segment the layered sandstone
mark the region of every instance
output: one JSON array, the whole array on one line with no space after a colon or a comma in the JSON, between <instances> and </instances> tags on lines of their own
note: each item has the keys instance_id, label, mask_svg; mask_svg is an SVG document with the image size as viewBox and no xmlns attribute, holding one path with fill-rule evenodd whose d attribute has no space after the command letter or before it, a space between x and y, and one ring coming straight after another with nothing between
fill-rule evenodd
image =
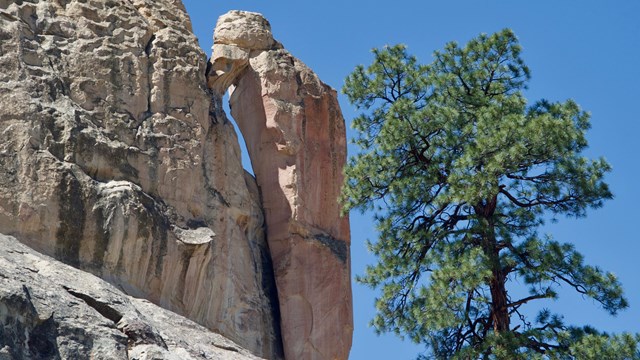
<instances>
[{"instance_id":1,"label":"layered sandstone","mask_svg":"<svg viewBox=\"0 0 640 360\"><path fill-rule=\"evenodd\" d=\"M282 322L281 327L286 359L347 359L351 345L352 329L352 312L349 247L350 239L348 218L340 216L338 200L346 156L345 126L334 90L325 84L305 65L286 51L273 38L269 24L260 14L233 11L220 17L214 33L214 45L208 81L210 88L221 94L230 86L230 104L233 115L244 137L261 194L267 229L267 238L274 266Z\"/></svg>"},{"instance_id":2,"label":"layered sandstone","mask_svg":"<svg viewBox=\"0 0 640 360\"><path fill-rule=\"evenodd\" d=\"M14 235L33 248L79 268L95 273L132 295L142 297L185 316L232 339L258 355L275 359L281 357L279 318L270 255L264 237L261 204L253 178L242 170L239 148L234 130L222 112L220 98L208 91L205 75L207 61L192 33L190 22L181 3L175 0L23 1L0 0L0 207L0 232Z\"/></svg>"}]
</instances>

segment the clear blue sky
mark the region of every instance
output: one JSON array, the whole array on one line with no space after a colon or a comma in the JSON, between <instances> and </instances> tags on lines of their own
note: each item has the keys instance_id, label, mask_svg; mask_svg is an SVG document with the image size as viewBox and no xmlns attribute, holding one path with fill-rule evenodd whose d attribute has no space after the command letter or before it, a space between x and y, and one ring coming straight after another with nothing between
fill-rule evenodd
<instances>
[{"instance_id":1,"label":"clear blue sky","mask_svg":"<svg viewBox=\"0 0 640 360\"><path fill-rule=\"evenodd\" d=\"M590 148L586 154L594 157L603 156L613 165L613 171L607 179L616 197L601 209L590 211L586 219L563 219L542 229L558 240L572 242L585 256L586 262L613 272L622 280L631 308L612 318L591 301L569 292L561 292L560 300L545 305L564 316L567 323L578 325L591 324L602 330L613 332L625 331L640 332L640 237L637 232L640 221L640 14L640 0L603 1L599 0L565 1L549 0L527 1L500 0L436 1L281 1L247 0L227 1L185 0L195 31L205 52L210 55L213 29L218 16L232 9L255 11L264 14L271 23L275 37L293 54L315 70L324 81L337 89L341 88L345 78L357 64L369 64L372 60L370 49L388 44L404 43L423 62L430 63L432 52L452 40L463 43L482 32L489 33L508 27L516 32L524 49L523 57L533 73L527 96L531 102L541 98L558 101L571 98L592 114L592 129L589 134ZM367 324L374 314L373 302L376 292L354 283L354 304L355 330L351 359L413 359L422 348L391 334L377 336ZM376 238L371 215L351 215L352 233L352 266L354 275L363 273L366 264L376 260L366 252L365 239ZM357 114L343 95L340 100L347 124Z\"/></svg>"}]
</instances>

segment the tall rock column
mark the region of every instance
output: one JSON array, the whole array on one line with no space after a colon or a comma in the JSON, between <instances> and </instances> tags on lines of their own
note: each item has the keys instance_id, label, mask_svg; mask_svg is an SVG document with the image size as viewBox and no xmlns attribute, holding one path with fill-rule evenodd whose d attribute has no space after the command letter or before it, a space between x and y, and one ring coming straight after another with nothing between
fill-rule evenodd
<instances>
[{"instance_id":1,"label":"tall rock column","mask_svg":"<svg viewBox=\"0 0 640 360\"><path fill-rule=\"evenodd\" d=\"M232 113L245 139L261 195L266 219L268 244L272 257L281 314L281 327L286 359L347 359L351 345L353 327L350 276L350 238L348 218L341 216L338 198L343 179L342 170L346 160L346 142L345 127L335 91L324 83L305 65L286 51L273 39L268 21L256 13L233 11L220 17L215 30L213 52L208 79L209 87L221 94L230 87L230 102Z\"/></svg>"}]
</instances>

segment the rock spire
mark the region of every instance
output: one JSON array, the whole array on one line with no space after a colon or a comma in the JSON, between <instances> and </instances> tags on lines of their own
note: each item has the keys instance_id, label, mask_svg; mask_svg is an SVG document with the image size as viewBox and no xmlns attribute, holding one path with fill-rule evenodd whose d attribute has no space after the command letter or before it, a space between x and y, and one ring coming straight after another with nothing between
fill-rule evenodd
<instances>
[{"instance_id":1,"label":"rock spire","mask_svg":"<svg viewBox=\"0 0 640 360\"><path fill-rule=\"evenodd\" d=\"M230 87L230 103L232 115L237 122L246 143L261 196L266 221L267 239L273 263L280 308L282 337L286 359L348 359L353 328L350 276L350 236L348 219L341 216L338 198L343 180L342 170L346 160L346 142L345 127L335 90L326 85L303 63L288 52L273 38L268 21L260 14L232 10L219 18L214 34L214 44L208 79L209 88L220 94Z\"/></svg>"}]
</instances>

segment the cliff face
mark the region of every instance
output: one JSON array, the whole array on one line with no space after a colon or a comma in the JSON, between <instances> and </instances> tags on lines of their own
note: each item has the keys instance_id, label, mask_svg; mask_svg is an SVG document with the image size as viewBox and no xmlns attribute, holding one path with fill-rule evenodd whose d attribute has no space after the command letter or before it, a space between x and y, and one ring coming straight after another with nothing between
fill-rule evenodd
<instances>
[{"instance_id":1,"label":"cliff face","mask_svg":"<svg viewBox=\"0 0 640 360\"><path fill-rule=\"evenodd\" d=\"M220 98L212 98L205 81L206 59L190 29L191 25L180 1L1 1L0 12L0 169L0 232L16 236L28 245L69 264L94 273L123 288L127 293L148 299L235 340L261 356L276 357L281 353L271 266L263 231L263 217L253 179L242 170L236 134L219 106Z\"/></svg>"},{"instance_id":2,"label":"cliff face","mask_svg":"<svg viewBox=\"0 0 640 360\"><path fill-rule=\"evenodd\" d=\"M275 51L292 64L285 75L275 86L279 92L289 88L300 77L302 84L287 101L297 104L285 118L288 128L280 134L265 137L269 127L252 130L252 117L241 115L257 106L256 100L231 100L235 112L247 142L260 184L242 169L237 138L222 109L220 90L230 85L260 93L257 83L262 75L258 67L234 66L238 51L254 50L255 45L228 47L228 57L214 53L213 69L228 59L225 84L206 78L207 60L192 33L190 21L179 0L87 0L28 1L0 0L0 170L0 233L12 235L33 249L103 278L130 295L143 298L186 317L238 343L257 356L273 359L283 358L282 335L286 336L287 359L306 358L311 348L340 348L337 352L322 350L312 358L346 358L352 337L347 220L338 218L337 199L344 159L344 125L333 92L300 63L273 43L263 49L267 55ZM272 107L262 104L265 120L287 112L290 106ZM268 146L274 151L259 158L255 151ZM233 24L230 31L247 28ZM267 244L263 211L267 219ZM276 94L270 104L280 103ZM270 37L266 27L257 27Z\"/></svg>"}]
</instances>

